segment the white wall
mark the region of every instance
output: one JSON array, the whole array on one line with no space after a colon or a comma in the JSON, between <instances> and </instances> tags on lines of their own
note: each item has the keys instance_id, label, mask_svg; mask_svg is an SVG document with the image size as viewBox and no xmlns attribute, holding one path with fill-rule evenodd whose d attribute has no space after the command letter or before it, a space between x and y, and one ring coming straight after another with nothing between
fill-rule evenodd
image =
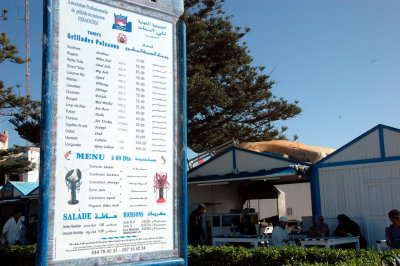
<instances>
[{"instance_id":1,"label":"white wall","mask_svg":"<svg viewBox=\"0 0 400 266\"><path fill-rule=\"evenodd\" d=\"M197 207L200 202L206 204L207 210L206 217L207 215L207 220L211 220L212 213L229 213L231 209L237 209L241 208L240 198L238 194L238 184L232 183L228 185L199 186L196 184L188 184L188 214Z\"/></svg>"},{"instance_id":2,"label":"white wall","mask_svg":"<svg viewBox=\"0 0 400 266\"><path fill-rule=\"evenodd\" d=\"M310 187L310 183L299 183L295 184L276 185L277 188L282 191L285 195L285 200L286 208L292 208L292 214L290 215L287 213L282 215L286 215L289 220L302 220L302 216L311 216L312 214ZM277 203L277 199L261 199L259 200L251 200L251 207L255 209L259 214L260 219L278 215Z\"/></svg>"},{"instance_id":3,"label":"white wall","mask_svg":"<svg viewBox=\"0 0 400 266\"><path fill-rule=\"evenodd\" d=\"M385 226L391 223L387 217L387 213L392 209L400 207L400 199L399 195L400 187L400 161L388 162L321 168L319 172L321 207L322 214L330 227L332 233L337 225L336 215L343 213L358 223L364 236L366 237L368 246L374 246L377 240L385 239L384 232Z\"/></svg>"},{"instance_id":4,"label":"white wall","mask_svg":"<svg viewBox=\"0 0 400 266\"><path fill-rule=\"evenodd\" d=\"M312 215L311 195L310 188L310 183L296 183L298 184L277 185L277 188L285 192L286 200L286 208L292 208L292 215L287 214L287 217L290 221L295 219L301 221L302 216L308 216Z\"/></svg>"},{"instance_id":5,"label":"white wall","mask_svg":"<svg viewBox=\"0 0 400 266\"><path fill-rule=\"evenodd\" d=\"M31 163L35 163L36 164L36 168L33 170L23 174L23 180L21 181L28 182L39 182L39 174L40 154L40 149L38 148L30 148L29 150L25 152L25 155Z\"/></svg>"}]
</instances>

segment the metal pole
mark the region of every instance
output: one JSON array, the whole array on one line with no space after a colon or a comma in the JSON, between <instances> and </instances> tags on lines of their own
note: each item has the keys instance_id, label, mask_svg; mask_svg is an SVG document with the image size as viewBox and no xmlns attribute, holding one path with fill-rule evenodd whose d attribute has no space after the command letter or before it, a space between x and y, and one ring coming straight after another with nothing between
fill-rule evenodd
<instances>
[{"instance_id":1,"label":"metal pole","mask_svg":"<svg viewBox=\"0 0 400 266\"><path fill-rule=\"evenodd\" d=\"M40 156L40 168L39 191L38 220L38 239L36 265L47 265L47 254L48 232L49 199L50 173L51 151L51 131L52 90L52 65L53 43L53 0L45 0L43 8L43 47L42 66L43 70L42 77L42 98L41 117Z\"/></svg>"}]
</instances>

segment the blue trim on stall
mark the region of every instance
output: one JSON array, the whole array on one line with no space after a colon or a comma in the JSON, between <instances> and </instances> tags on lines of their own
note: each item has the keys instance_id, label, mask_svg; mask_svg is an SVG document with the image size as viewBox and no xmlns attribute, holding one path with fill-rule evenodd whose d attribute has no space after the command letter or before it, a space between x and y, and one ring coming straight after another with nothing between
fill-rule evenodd
<instances>
[{"instance_id":1,"label":"blue trim on stall","mask_svg":"<svg viewBox=\"0 0 400 266\"><path fill-rule=\"evenodd\" d=\"M379 140L380 146L381 158L385 158L386 157L385 152L386 154L385 149L385 145L383 129L382 127L379 127Z\"/></svg>"},{"instance_id":2,"label":"blue trim on stall","mask_svg":"<svg viewBox=\"0 0 400 266\"><path fill-rule=\"evenodd\" d=\"M357 160L338 162L327 163L320 165L318 165L318 168L323 168L327 167L340 166L352 165L361 164L375 163L391 161L395 161L400 160L400 156L394 156L392 157L377 158L367 159Z\"/></svg>"},{"instance_id":3,"label":"blue trim on stall","mask_svg":"<svg viewBox=\"0 0 400 266\"><path fill-rule=\"evenodd\" d=\"M236 149L233 149L232 152L233 168L235 174L235 170L237 170L236 154Z\"/></svg>"},{"instance_id":4,"label":"blue trim on stall","mask_svg":"<svg viewBox=\"0 0 400 266\"><path fill-rule=\"evenodd\" d=\"M313 216L321 214L321 200L320 195L321 195L319 179L319 169L322 168L340 166L345 166L361 164L379 163L383 162L398 161L400 160L400 156L386 157L385 142L383 129L394 131L400 133L400 129L395 128L380 124L378 125L369 130L361 135L340 148L326 157L314 164L312 168L310 179L311 190L312 200L312 208ZM376 158L356 160L327 163L324 163L328 160L363 138L376 131L377 129L379 134L380 153L380 157Z\"/></svg>"},{"instance_id":5,"label":"blue trim on stall","mask_svg":"<svg viewBox=\"0 0 400 266\"><path fill-rule=\"evenodd\" d=\"M350 146L356 142L372 133L376 130L380 131L379 132L379 138L381 150L381 156L382 158L386 158L385 150L384 145L384 138L383 129L385 129L393 131L400 133L400 129L395 128L380 124L378 124L378 125L369 130L338 149L334 152L330 154L316 163L314 164L319 166L325 162ZM384 156L382 156L382 151L384 154Z\"/></svg>"},{"instance_id":6,"label":"blue trim on stall","mask_svg":"<svg viewBox=\"0 0 400 266\"><path fill-rule=\"evenodd\" d=\"M41 115L40 158L40 175L39 186L38 225L38 241L37 248L36 265L47 265L48 231L49 201L50 173L51 157L51 125L52 121L51 117L52 113L52 103L53 97L52 86L53 64L52 58L53 52L53 20L54 8L52 0L45 0L43 4L43 45L42 68L42 108Z\"/></svg>"},{"instance_id":7,"label":"blue trim on stall","mask_svg":"<svg viewBox=\"0 0 400 266\"><path fill-rule=\"evenodd\" d=\"M209 182L213 181L217 182L218 181L233 180L237 179L239 180L247 178L265 177L268 178L268 176L296 175L296 170L293 168L288 166L288 167L273 168L268 170L265 169L253 172L245 172L231 173L223 175L216 175L200 176L192 177L188 179L188 183Z\"/></svg>"},{"instance_id":8,"label":"blue trim on stall","mask_svg":"<svg viewBox=\"0 0 400 266\"><path fill-rule=\"evenodd\" d=\"M333 157L344 150L358 141L363 138L367 136L373 132L381 126L383 125L378 125L374 127L356 138L351 141L338 149L334 152L330 154L316 163L315 165L319 165Z\"/></svg>"},{"instance_id":9,"label":"blue trim on stall","mask_svg":"<svg viewBox=\"0 0 400 266\"><path fill-rule=\"evenodd\" d=\"M186 91L187 87L186 74L186 27L184 21L178 21L178 35L180 32L180 76L182 99L182 143L183 147L182 160L182 193L181 197L182 205L182 214L181 221L182 227L181 234L181 250L183 258L184 265L188 265L188 249L187 245L188 241L188 235L187 230L188 226L187 203L187 108Z\"/></svg>"},{"instance_id":10,"label":"blue trim on stall","mask_svg":"<svg viewBox=\"0 0 400 266\"><path fill-rule=\"evenodd\" d=\"M310 183L311 191L312 209L312 213L313 217L314 217L321 214L321 206L320 189L319 174L319 170L317 167L311 166L310 173L312 174L307 178L311 181Z\"/></svg>"},{"instance_id":11,"label":"blue trim on stall","mask_svg":"<svg viewBox=\"0 0 400 266\"><path fill-rule=\"evenodd\" d=\"M189 174L198 169L202 167L224 155L227 153L231 152L233 150L237 151L235 150L241 151L259 156L275 159L279 160L296 164L298 164L310 166L312 164L295 160L283 157L278 155L261 152L254 151L242 148L236 147L232 147L230 148L215 156L214 156L200 165L197 166L189 170L188 173Z\"/></svg>"}]
</instances>

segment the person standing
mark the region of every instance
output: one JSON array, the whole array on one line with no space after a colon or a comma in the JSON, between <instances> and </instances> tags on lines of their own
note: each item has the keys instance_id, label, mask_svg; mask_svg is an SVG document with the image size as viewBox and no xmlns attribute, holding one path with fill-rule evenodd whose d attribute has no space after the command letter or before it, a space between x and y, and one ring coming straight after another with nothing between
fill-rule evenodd
<instances>
[{"instance_id":1,"label":"person standing","mask_svg":"<svg viewBox=\"0 0 400 266\"><path fill-rule=\"evenodd\" d=\"M3 228L3 235L6 247L7 246L11 246L19 243L22 223L21 219L22 213L21 211L17 211L13 214L15 215L9 219L5 224Z\"/></svg>"},{"instance_id":2,"label":"person standing","mask_svg":"<svg viewBox=\"0 0 400 266\"><path fill-rule=\"evenodd\" d=\"M31 214L31 219L27 229L26 235L26 239L28 244L33 244L37 243L37 214L33 213L35 214Z\"/></svg>"},{"instance_id":3,"label":"person standing","mask_svg":"<svg viewBox=\"0 0 400 266\"><path fill-rule=\"evenodd\" d=\"M388 214L389 218L392 223L391 225L387 226L385 230L386 242L388 248L393 249L400 249L400 211L396 209L392 209Z\"/></svg>"},{"instance_id":4,"label":"person standing","mask_svg":"<svg viewBox=\"0 0 400 266\"><path fill-rule=\"evenodd\" d=\"M199 204L196 210L195 210L191 213L189 217L188 232L188 240L189 244L194 246L201 245L202 241L201 240L202 237L205 238L206 234L203 227L203 215L206 211L206 206L203 204Z\"/></svg>"}]
</instances>

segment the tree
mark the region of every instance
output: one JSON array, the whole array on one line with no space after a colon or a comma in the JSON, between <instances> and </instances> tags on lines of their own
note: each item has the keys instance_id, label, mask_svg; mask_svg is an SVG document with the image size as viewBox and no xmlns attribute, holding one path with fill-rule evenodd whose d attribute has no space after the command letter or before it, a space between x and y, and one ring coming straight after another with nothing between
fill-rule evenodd
<instances>
[{"instance_id":1,"label":"tree","mask_svg":"<svg viewBox=\"0 0 400 266\"><path fill-rule=\"evenodd\" d=\"M14 160L13 157L21 157L23 152L25 152L26 148L18 146L18 147L11 148L6 150L1 150L0 153L0 173L13 174L19 174L27 172L33 170L36 166L37 165L26 160Z\"/></svg>"},{"instance_id":2,"label":"tree","mask_svg":"<svg viewBox=\"0 0 400 266\"><path fill-rule=\"evenodd\" d=\"M284 139L285 127L278 129L273 122L289 119L301 113L301 109L297 106L298 102L290 103L282 98L278 98L271 93L271 88L274 83L269 76L263 73L264 67L250 65L253 60L245 43L240 44L242 37L251 30L247 28L234 27L230 21L231 17L223 15L222 4L225 0L185 0L185 11L182 17L187 26L187 92L188 146L196 152L201 152L221 144L234 138L244 141L253 141L279 139Z\"/></svg>"},{"instance_id":3,"label":"tree","mask_svg":"<svg viewBox=\"0 0 400 266\"><path fill-rule=\"evenodd\" d=\"M40 102L31 100L29 96L17 96L13 91L14 87L5 87L4 82L0 80L0 117L10 117L10 121L14 126L21 137L36 145L39 145L40 127ZM6 61L18 64L22 64L27 61L17 55L19 51L15 45L13 45L5 32L0 32L0 64ZM0 15L0 20L7 20L7 10L3 9ZM19 85L15 86L19 88Z\"/></svg>"},{"instance_id":4,"label":"tree","mask_svg":"<svg viewBox=\"0 0 400 266\"><path fill-rule=\"evenodd\" d=\"M0 80L0 117L13 117L14 125L24 125L24 120L28 121L31 114L36 119L39 114L39 110L40 102L31 100L29 96L25 97L17 95L13 93L13 87L5 87L4 82ZM0 174L17 174L26 172L34 169L35 165L25 160L13 160L13 155L23 153L25 148L21 147L17 147L5 150L0 152ZM17 47L11 43L6 33L2 32L0 34L0 64L8 61L12 63L21 64L25 63L26 61L17 55L18 51ZM0 20L7 20L7 10L3 9L0 15ZM22 136L19 130L22 132L22 127L19 129L17 128L18 133Z\"/></svg>"},{"instance_id":5,"label":"tree","mask_svg":"<svg viewBox=\"0 0 400 266\"><path fill-rule=\"evenodd\" d=\"M28 141L34 145L38 147L40 144L40 111L38 107L33 107L31 111L29 116L19 113L14 114L13 118L9 120L14 126L15 130L16 130L20 137ZM39 102L34 101L38 104Z\"/></svg>"}]
</instances>

